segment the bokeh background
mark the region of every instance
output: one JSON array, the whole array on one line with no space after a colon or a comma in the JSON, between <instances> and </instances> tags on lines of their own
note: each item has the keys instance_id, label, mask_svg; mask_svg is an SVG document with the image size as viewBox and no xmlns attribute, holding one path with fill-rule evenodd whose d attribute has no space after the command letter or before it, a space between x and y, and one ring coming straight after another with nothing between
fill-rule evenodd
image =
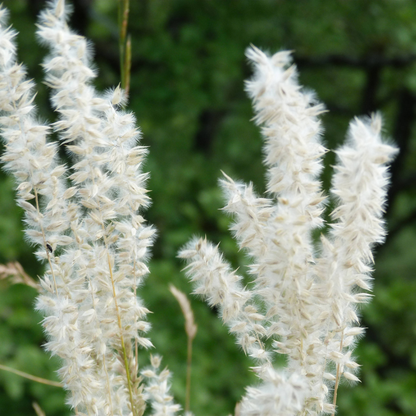
<instances>
[{"instance_id":1,"label":"bokeh background","mask_svg":"<svg viewBox=\"0 0 416 416\"><path fill-rule=\"evenodd\" d=\"M253 125L251 104L244 91L244 80L252 74L243 53L250 43L272 52L282 49L293 49L302 84L315 91L329 111L323 117L326 147L333 149L343 143L350 118L380 110L384 116L385 134L397 143L401 151L392 167L392 185L388 198L387 216L389 235L384 246L376 248L376 266L373 302L362 310L362 319L367 331L356 350L361 367L361 384L353 386L342 385L339 394L339 415L387 416L416 414L416 131L416 4L411 0L131 0L129 32L132 37L132 82L129 108L135 113L143 134L142 144L151 150L145 168L152 173L149 186L153 203L144 216L159 229L150 266L151 273L141 291L145 304L154 312L149 318L153 327L150 337L173 374L172 387L178 403L185 404L186 340L180 308L167 289L171 282L188 294L192 290L181 271L183 264L176 258L177 252L192 235L206 235L214 242L221 242L221 248L235 268L248 263L227 230L231 220L220 210L224 203L217 184L221 169L234 178L253 182L258 193L264 192L264 168L262 164L262 141L258 129ZM190 297L199 328L194 347L191 409L197 416L229 415L243 394L245 385L256 382L249 370L251 363L238 348L213 311L196 297ZM42 317L32 310L36 293L32 288L0 281L0 363L42 377L56 380L57 361L48 357L42 350L44 339L39 323ZM98 75L96 88L105 89L120 83L117 17L118 0L75 0L71 26L93 42ZM53 121L40 64L46 51L35 43L35 19L45 2L41 0L6 0L3 4L11 10L11 21L20 34L18 38L20 60L25 62L30 76L38 81L38 104L40 118ZM31 403L36 400L49 416L68 415L61 389L35 383L0 370L0 414L11 416L35 415ZM0 172L0 263L18 260L29 274L35 278L43 272L23 238L20 209L15 206L12 179ZM329 152L322 179L325 189L329 188L334 154ZM143 366L148 363L148 353L142 352Z\"/></svg>"}]
</instances>

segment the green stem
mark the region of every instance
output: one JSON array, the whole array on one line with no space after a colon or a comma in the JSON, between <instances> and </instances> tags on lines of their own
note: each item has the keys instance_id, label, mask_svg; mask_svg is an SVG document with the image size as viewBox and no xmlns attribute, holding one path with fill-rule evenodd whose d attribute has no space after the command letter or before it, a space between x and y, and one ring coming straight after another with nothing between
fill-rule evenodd
<instances>
[{"instance_id":1,"label":"green stem","mask_svg":"<svg viewBox=\"0 0 416 416\"><path fill-rule=\"evenodd\" d=\"M119 38L120 60L121 81L121 85L124 90L128 93L129 87L130 73L131 51L131 42L127 38L127 34L129 11L129 0L119 0L118 18L119 22Z\"/></svg>"}]
</instances>

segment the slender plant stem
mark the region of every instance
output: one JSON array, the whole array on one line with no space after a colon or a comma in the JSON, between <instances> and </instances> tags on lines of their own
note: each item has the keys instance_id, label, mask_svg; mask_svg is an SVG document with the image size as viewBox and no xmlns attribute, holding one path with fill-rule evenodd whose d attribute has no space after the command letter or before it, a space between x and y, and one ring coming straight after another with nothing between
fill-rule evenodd
<instances>
[{"instance_id":1,"label":"slender plant stem","mask_svg":"<svg viewBox=\"0 0 416 416\"><path fill-rule=\"evenodd\" d=\"M185 413L189 412L190 410L190 401L191 379L192 357L192 344L193 340L188 334L187 339L187 366L186 387L186 392L185 409Z\"/></svg>"},{"instance_id":2,"label":"slender plant stem","mask_svg":"<svg viewBox=\"0 0 416 416\"><path fill-rule=\"evenodd\" d=\"M133 416L137 416L135 411L134 404L131 378L130 371L129 361L127 356L127 352L124 340L123 333L123 329L121 319L120 312L118 304L116 291L114 278L113 274L112 265L109 252L109 248L106 237L106 231L103 223L101 223L103 233L103 237L104 245L106 250L107 260L113 295L115 309L117 317L117 321L120 333L120 339L125 369L126 371L127 383L132 413ZM102 214L101 206L99 207L100 216ZM95 184L94 177L93 179L93 184Z\"/></svg>"},{"instance_id":3,"label":"slender plant stem","mask_svg":"<svg viewBox=\"0 0 416 416\"><path fill-rule=\"evenodd\" d=\"M130 399L131 404L132 408L133 416L135 416L134 404L132 388L131 383L132 385L130 374L129 364L127 354L126 348L122 331L122 326L120 314L117 299L113 274L111 264L110 256L108 250L107 244L106 243L107 257L112 287L114 301L118 323L119 328L120 332L120 338L123 355L124 363L126 371L127 381Z\"/></svg>"},{"instance_id":4,"label":"slender plant stem","mask_svg":"<svg viewBox=\"0 0 416 416\"><path fill-rule=\"evenodd\" d=\"M107 366L105 355L105 352L102 356L103 364L103 368L105 372L106 378L106 383L107 391L111 414L111 416L114 416L112 399L111 396L111 389ZM95 300L93 288L91 282L90 278L89 281L89 285L91 289L91 295L93 308L96 312L95 304ZM98 325L100 328L100 323L98 320Z\"/></svg>"},{"instance_id":5,"label":"slender plant stem","mask_svg":"<svg viewBox=\"0 0 416 416\"><path fill-rule=\"evenodd\" d=\"M189 302L184 293L183 293L178 290L172 285L170 285L170 290L174 297L175 297L179 304L185 319L185 330L187 337L187 363L186 386L185 410L185 414L190 411L191 381L192 355L192 343L197 331L197 327L194 322L194 318L192 310Z\"/></svg>"},{"instance_id":6,"label":"slender plant stem","mask_svg":"<svg viewBox=\"0 0 416 416\"><path fill-rule=\"evenodd\" d=\"M49 380L26 373L0 364L0 370L2 370L10 372L33 381L44 384L62 388L63 386L61 383Z\"/></svg>"},{"instance_id":7,"label":"slender plant stem","mask_svg":"<svg viewBox=\"0 0 416 416\"><path fill-rule=\"evenodd\" d=\"M130 78L131 56L131 38L127 38L127 34L129 11L129 0L119 0L118 18L119 20L119 38L120 60L121 85L128 96L130 85Z\"/></svg>"},{"instance_id":8,"label":"slender plant stem","mask_svg":"<svg viewBox=\"0 0 416 416\"><path fill-rule=\"evenodd\" d=\"M37 415L38 416L45 416L45 414L41 408L38 404L39 403L34 402L33 401L32 406L34 409Z\"/></svg>"},{"instance_id":9,"label":"slender plant stem","mask_svg":"<svg viewBox=\"0 0 416 416\"><path fill-rule=\"evenodd\" d=\"M127 96L129 95L130 86L131 72L131 37L130 34L127 38L126 44L125 59L125 85L124 89Z\"/></svg>"},{"instance_id":10,"label":"slender plant stem","mask_svg":"<svg viewBox=\"0 0 416 416\"><path fill-rule=\"evenodd\" d=\"M135 376L137 376L139 368L138 357L138 342L136 338L135 341L134 347L135 355L135 369L136 373ZM134 296L136 300L137 294L137 285L136 266L136 258L134 261Z\"/></svg>"},{"instance_id":11,"label":"slender plant stem","mask_svg":"<svg viewBox=\"0 0 416 416\"><path fill-rule=\"evenodd\" d=\"M340 375L341 368L341 364L337 364L336 382L335 384L334 391L333 402L334 408L335 408L337 400L337 392L340 380L341 373ZM344 329L342 332L340 344L340 350L342 353L343 345ZM335 409L332 414L332 416L335 416Z\"/></svg>"}]
</instances>

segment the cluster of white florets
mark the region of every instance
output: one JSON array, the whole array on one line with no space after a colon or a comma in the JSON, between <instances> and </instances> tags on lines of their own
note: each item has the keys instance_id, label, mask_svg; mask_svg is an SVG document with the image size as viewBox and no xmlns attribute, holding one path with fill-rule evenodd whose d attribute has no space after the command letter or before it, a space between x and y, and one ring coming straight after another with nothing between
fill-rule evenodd
<instances>
[{"instance_id":1,"label":"cluster of white florets","mask_svg":"<svg viewBox=\"0 0 416 416\"><path fill-rule=\"evenodd\" d=\"M16 62L15 31L5 27L7 10L0 8L0 104L2 132L6 147L2 160L18 181L18 204L26 211L27 237L38 247L37 256L49 264L40 282L43 290L38 298L37 307L46 316L43 322L48 338L46 349L63 359L59 373L69 394L68 403L81 415L140 415L144 409L143 394L134 351L139 346L147 348L153 344L143 335L150 327L144 319L148 311L137 296L136 289L149 270L145 263L155 230L147 225L138 211L149 204L146 187L147 175L140 170L147 150L136 143L140 136L133 115L122 111L120 106L125 100L123 91L118 87L105 94L97 94L91 83L96 74L91 68L89 49L86 40L69 29L66 22L68 15L64 0L51 1L41 16L37 35L50 48L50 54L44 64L47 85L52 89L52 106L60 118L51 126L41 125L35 115L33 83L25 80L25 69ZM59 163L57 156L57 143L48 141L48 133L55 131L73 159L71 169Z\"/></svg>"},{"instance_id":2,"label":"cluster of white florets","mask_svg":"<svg viewBox=\"0 0 416 416\"><path fill-rule=\"evenodd\" d=\"M211 305L218 305L223 319L237 336L237 341L257 362L256 372L263 381L258 388L250 388L242 402L241 415L260 415L334 412L334 404L329 402L331 388L335 395L341 376L352 381L358 380L354 372L358 366L351 356L355 338L363 332L357 325L356 304L368 301L370 294L357 291L357 287L368 291L372 259L371 250L373 244L383 241L384 233L382 215L388 181L387 164L397 152L395 148L382 142L380 116L351 122L349 143L337 151L339 161L334 175L332 193L337 197L338 205L333 214L334 222L328 238L322 237L322 246L318 248L312 238L312 231L323 225L324 198L319 180L325 150L320 141L321 127L318 115L325 110L310 92L304 92L298 84L295 67L290 65L290 52L280 52L270 57L253 46L246 54L255 67L254 77L245 85L254 103L256 124L261 125L265 143L265 163L268 168L268 198L256 197L251 185L235 182L227 176L220 182L228 202L224 209L235 217L232 229L241 248L246 250L253 261L248 270L253 277L252 289L243 288L239 282L240 278L224 260L217 247L202 239L195 239L181 252L181 257L188 259L188 274L195 283L195 293L204 295ZM288 366L281 373L273 368L273 353L286 354ZM267 337L274 339L272 352L265 349L264 341Z\"/></svg>"}]
</instances>

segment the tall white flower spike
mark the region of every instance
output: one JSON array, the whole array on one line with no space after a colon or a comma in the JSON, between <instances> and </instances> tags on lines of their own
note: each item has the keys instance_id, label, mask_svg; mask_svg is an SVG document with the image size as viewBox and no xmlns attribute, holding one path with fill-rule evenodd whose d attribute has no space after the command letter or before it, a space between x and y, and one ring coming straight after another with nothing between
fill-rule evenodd
<instances>
[{"instance_id":1,"label":"tall white flower spike","mask_svg":"<svg viewBox=\"0 0 416 416\"><path fill-rule=\"evenodd\" d=\"M63 360L59 373L65 388L69 391L68 402L78 415L142 416L145 408L145 397L138 369L137 352L139 346L148 348L153 345L145 335L149 328L145 318L148 311L137 296L136 289L148 272L146 262L155 231L138 212L149 204L146 187L147 174L140 170L147 150L137 144L140 134L133 115L119 109L125 100L124 92L118 87L106 94L98 94L91 83L97 73L91 68L91 58L86 39L72 32L67 25L68 12L64 0L51 1L41 15L37 35L51 50L44 64L47 85L52 89L52 104L60 119L50 127L39 123L35 114L33 83L25 80L25 69L16 62L15 32L5 27L7 10L0 7L0 104L2 131L6 149L2 159L7 170L13 173L18 183L18 203L26 212L27 236L38 248L37 257L47 261L48 267L40 282L43 289L37 300L37 307L45 316L43 323L48 339L46 349ZM56 143L49 141L47 136L52 130L58 133L59 139L72 156L73 164L70 170L58 163ZM178 409L171 403L171 415Z\"/></svg>"},{"instance_id":2,"label":"tall white flower spike","mask_svg":"<svg viewBox=\"0 0 416 416\"><path fill-rule=\"evenodd\" d=\"M312 232L323 225L324 198L319 178L322 168L322 158L326 151L319 140L322 130L318 115L325 111L311 92L305 92L298 83L295 66L290 66L290 52L280 52L270 57L253 46L246 52L255 69L254 77L245 84L254 104L255 122L261 126L265 142L265 163L268 168L268 198L256 197L251 185L235 182L226 175L220 182L228 201L225 210L234 215L235 221L231 228L240 246L254 261L248 268L253 278L252 289L242 288L239 277L223 259L217 247L202 239L193 239L179 255L188 260L187 274L195 284L195 293L203 295L211 305L219 306L223 320L237 336L237 342L257 362L256 373L262 381L258 387L250 387L242 401L240 415L287 415L331 413L335 411L337 389L341 376L351 381L359 380L354 373L358 366L352 358L354 338L364 332L358 325L356 305L369 299L370 295L357 289L369 290L373 244L382 242L385 234L382 216L388 182L387 165L398 150L380 140L381 118L375 115L371 121L357 119L351 123L348 143L337 152L339 162L335 169L332 194L340 201L332 216L335 221L328 237L322 237L322 247L318 248L312 239ZM273 366L274 353L287 355L287 367L279 370ZM269 351L264 347L266 338L273 338L273 350ZM331 401L330 389L334 391Z\"/></svg>"}]
</instances>

